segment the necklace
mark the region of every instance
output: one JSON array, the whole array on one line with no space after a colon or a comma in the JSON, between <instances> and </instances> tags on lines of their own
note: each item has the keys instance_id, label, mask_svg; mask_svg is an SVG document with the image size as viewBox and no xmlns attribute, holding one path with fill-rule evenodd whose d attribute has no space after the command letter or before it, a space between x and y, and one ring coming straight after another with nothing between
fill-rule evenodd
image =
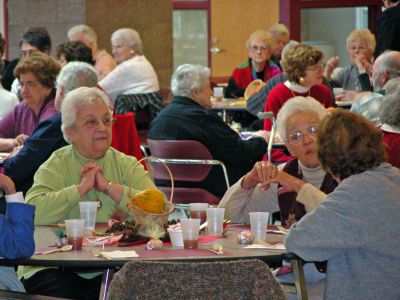
<instances>
[{"instance_id":1,"label":"necklace","mask_svg":"<svg viewBox=\"0 0 400 300\"><path fill-rule=\"evenodd\" d=\"M296 98L296 95L292 89L289 89L291 92L294 98L295 96ZM308 96L307 94L308 98L311 94L311 87L308 91Z\"/></svg>"},{"instance_id":2,"label":"necklace","mask_svg":"<svg viewBox=\"0 0 400 300\"><path fill-rule=\"evenodd\" d=\"M99 202L98 203L98 212L100 213L101 208L102 206L102 202L100 198L100 192L98 191L94 188L91 189L94 190L95 195L96 199L95 201ZM82 167L84 166L84 163L77 154L75 149L72 149L74 155ZM104 169L104 161L102 166L102 164L99 165L103 168L101 169ZM94 161L92 162L96 162L98 161Z\"/></svg>"}]
</instances>

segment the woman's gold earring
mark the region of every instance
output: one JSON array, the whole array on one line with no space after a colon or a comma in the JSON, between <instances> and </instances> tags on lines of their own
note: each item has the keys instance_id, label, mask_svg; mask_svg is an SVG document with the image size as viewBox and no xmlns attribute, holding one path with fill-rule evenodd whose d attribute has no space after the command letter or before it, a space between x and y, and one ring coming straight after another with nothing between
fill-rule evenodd
<instances>
[{"instance_id":1,"label":"woman's gold earring","mask_svg":"<svg viewBox=\"0 0 400 300\"><path fill-rule=\"evenodd\" d=\"M299 80L300 84L303 84L305 81L306 80L302 77L300 77Z\"/></svg>"}]
</instances>

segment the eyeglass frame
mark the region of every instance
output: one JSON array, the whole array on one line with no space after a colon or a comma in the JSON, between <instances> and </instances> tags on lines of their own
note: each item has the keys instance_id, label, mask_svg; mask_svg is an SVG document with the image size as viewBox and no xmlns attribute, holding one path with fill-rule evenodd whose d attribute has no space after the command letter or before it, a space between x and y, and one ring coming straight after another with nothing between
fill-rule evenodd
<instances>
[{"instance_id":1,"label":"eyeglass frame","mask_svg":"<svg viewBox=\"0 0 400 300\"><path fill-rule=\"evenodd\" d=\"M304 138L306 135L311 138L315 139L316 137L318 126L316 125L312 125L307 128L307 132L305 132L297 131L287 136L289 137L286 140L287 143L292 144L298 144L304 140ZM296 139L291 138L296 135L298 135L298 138Z\"/></svg>"},{"instance_id":2,"label":"eyeglass frame","mask_svg":"<svg viewBox=\"0 0 400 300\"><path fill-rule=\"evenodd\" d=\"M102 119L98 118L90 117L80 123L83 127L87 129L91 129L98 128L99 124L100 126L100 122L107 128L112 127L116 120L112 115L107 116L107 117Z\"/></svg>"}]
</instances>

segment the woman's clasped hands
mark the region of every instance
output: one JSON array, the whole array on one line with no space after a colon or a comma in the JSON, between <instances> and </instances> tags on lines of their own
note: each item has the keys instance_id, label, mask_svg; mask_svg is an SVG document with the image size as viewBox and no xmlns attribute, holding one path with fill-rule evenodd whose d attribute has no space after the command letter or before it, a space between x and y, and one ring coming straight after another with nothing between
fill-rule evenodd
<instances>
[{"instance_id":1,"label":"woman's clasped hands","mask_svg":"<svg viewBox=\"0 0 400 300\"><path fill-rule=\"evenodd\" d=\"M104 191L108 183L105 179L103 175L103 170L101 166L96 162L89 162L82 167L80 171L81 182L78 185L78 189L81 196L83 196L89 192L93 188L100 192Z\"/></svg>"},{"instance_id":2,"label":"woman's clasped hands","mask_svg":"<svg viewBox=\"0 0 400 300\"><path fill-rule=\"evenodd\" d=\"M283 171L278 170L277 166L276 166L270 162L265 161L261 161L256 163L251 171L245 175L241 183L242 189L251 189L260 184L260 188L265 190L269 188L271 183L276 183L281 186L278 191L278 195L288 192L298 192L305 183L304 181L296 177L292 176L287 173Z\"/></svg>"}]
</instances>

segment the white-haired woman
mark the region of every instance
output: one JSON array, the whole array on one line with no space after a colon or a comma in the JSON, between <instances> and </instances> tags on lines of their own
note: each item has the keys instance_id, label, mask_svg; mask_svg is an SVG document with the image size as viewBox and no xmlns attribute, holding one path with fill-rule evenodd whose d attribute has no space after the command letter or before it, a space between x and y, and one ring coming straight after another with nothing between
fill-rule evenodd
<instances>
[{"instance_id":1,"label":"white-haired woman","mask_svg":"<svg viewBox=\"0 0 400 300\"><path fill-rule=\"evenodd\" d=\"M36 206L35 225L63 223L67 219L80 218L79 201L98 201L100 206L96 216L96 222L106 223L114 213L126 211L126 205L129 200L128 194L130 186L132 195L149 188L156 188L142 165L138 165L133 173L133 169L137 162L136 158L125 155L110 147L111 141L111 128L113 120L108 98L103 92L96 88L81 87L68 93L61 105L62 123L62 130L66 141L72 144L55 151L51 157L36 171L33 187L27 192L26 202ZM92 281L82 278L74 273L63 273L56 269L47 269L39 271L38 268L24 267L23 272L24 284L28 292L66 298L87 299L92 297L84 294L89 291L89 285L93 284L93 292L98 296L100 281ZM77 281L88 287L88 291L77 288Z\"/></svg>"},{"instance_id":2,"label":"white-haired woman","mask_svg":"<svg viewBox=\"0 0 400 300\"><path fill-rule=\"evenodd\" d=\"M255 30L250 36L246 44L246 46L248 53L248 60L244 63L235 69L229 79L227 88L224 95L229 98L242 97L244 96L244 92L248 85L255 79L259 79L265 82L281 72L278 66L274 63L270 61L270 58L275 46L272 36L264 30Z\"/></svg>"},{"instance_id":3,"label":"white-haired woman","mask_svg":"<svg viewBox=\"0 0 400 300\"><path fill-rule=\"evenodd\" d=\"M206 109L211 108L210 98L212 94L209 78L211 72L208 68L198 65L185 64L178 67L171 78L171 87L174 97L171 104L161 111L158 115L150 124L148 137L157 140L196 140L203 144L210 152L214 158L222 161L226 165L230 181L234 182L250 170L254 163L259 160L266 151L268 135L264 132L258 132L261 137L243 141L238 134L229 127L218 115ZM223 176L214 169L201 184L203 188L218 196L222 196L226 190Z\"/></svg>"},{"instance_id":4,"label":"white-haired woman","mask_svg":"<svg viewBox=\"0 0 400 300\"><path fill-rule=\"evenodd\" d=\"M277 117L277 129L279 134L285 142L286 147L295 159L287 162L279 172L276 166L269 162L261 161L256 163L251 171L249 172L228 190L219 204L220 207L225 207L227 216L232 222L249 223L249 212L267 211L272 213L280 210L281 222L284 227L289 227L300 219L308 212L315 208L321 201L321 196L332 192L338 184L329 173L323 170L318 159L316 137L317 128L327 113L323 105L311 97L305 97L297 96L287 101L280 110ZM317 290L321 288L319 281L325 277L319 273L313 265L306 265L306 276L310 284L309 288ZM269 184L270 179L280 183L278 184ZM317 267L323 269L323 264ZM281 279L285 281L286 277Z\"/></svg>"},{"instance_id":5,"label":"white-haired woman","mask_svg":"<svg viewBox=\"0 0 400 300\"><path fill-rule=\"evenodd\" d=\"M142 49L142 42L138 32L129 28L122 28L114 32L111 37L112 53L118 65L116 69L105 78L98 83L111 97L115 101L117 97L122 94L142 94L151 93L159 91L159 84L157 76L152 65L143 54Z\"/></svg>"},{"instance_id":6,"label":"white-haired woman","mask_svg":"<svg viewBox=\"0 0 400 300\"><path fill-rule=\"evenodd\" d=\"M92 56L95 63L95 67L98 72L99 78L101 80L116 67L116 63L110 54L106 50L102 49L98 49L97 39L98 40L96 32L90 27L84 24L80 24L72 27L67 33L69 41L81 41L92 50Z\"/></svg>"},{"instance_id":7,"label":"white-haired woman","mask_svg":"<svg viewBox=\"0 0 400 300\"><path fill-rule=\"evenodd\" d=\"M334 74L333 70L339 66L339 56L332 57L327 61L324 72L324 76L329 79L332 86L342 88L345 90L361 92L371 90L372 86L369 82L369 76L372 70L373 55L374 53L376 44L375 37L368 29L356 29L350 33L346 40L346 44L350 59L350 65L343 68ZM339 100L345 96L343 95L338 98Z\"/></svg>"}]
</instances>

